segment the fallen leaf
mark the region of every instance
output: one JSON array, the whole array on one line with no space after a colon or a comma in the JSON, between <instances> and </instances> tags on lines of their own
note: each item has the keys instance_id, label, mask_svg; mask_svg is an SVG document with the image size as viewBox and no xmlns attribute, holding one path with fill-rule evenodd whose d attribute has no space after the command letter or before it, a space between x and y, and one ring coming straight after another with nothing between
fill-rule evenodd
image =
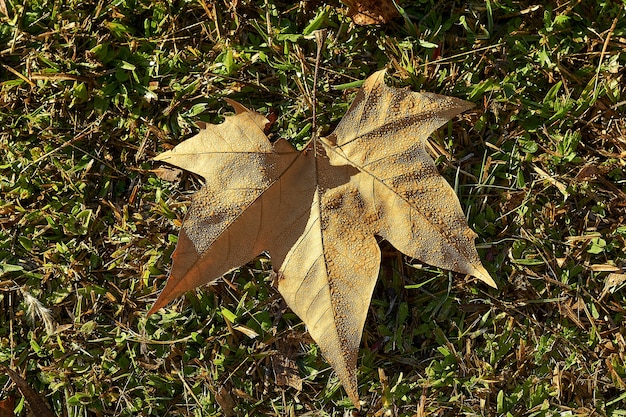
<instances>
[{"instance_id":1,"label":"fallen leaf","mask_svg":"<svg viewBox=\"0 0 626 417\"><path fill-rule=\"evenodd\" d=\"M15 417L14 411L15 405L15 399L13 396L9 396L5 399L0 401L0 417Z\"/></svg>"},{"instance_id":2,"label":"fallen leaf","mask_svg":"<svg viewBox=\"0 0 626 417\"><path fill-rule=\"evenodd\" d=\"M277 352L271 356L271 362L276 384L280 387L290 386L298 391L302 391L303 383L302 379L299 374L298 366L295 360L300 342L292 337L281 337L276 340L277 348Z\"/></svg>"},{"instance_id":3,"label":"fallen leaf","mask_svg":"<svg viewBox=\"0 0 626 417\"><path fill-rule=\"evenodd\" d=\"M236 404L229 390L222 385L214 395L217 402L221 410L224 414L227 417L235 416L236 414L234 410Z\"/></svg>"},{"instance_id":4,"label":"fallen leaf","mask_svg":"<svg viewBox=\"0 0 626 417\"><path fill-rule=\"evenodd\" d=\"M341 1L349 7L348 14L356 24L361 25L384 24L389 22L400 15L392 0L343 0Z\"/></svg>"},{"instance_id":5,"label":"fallen leaf","mask_svg":"<svg viewBox=\"0 0 626 417\"><path fill-rule=\"evenodd\" d=\"M576 180L581 181L586 181L597 178L600 174L599 168L594 164L591 163L584 166L579 171L575 177Z\"/></svg>"},{"instance_id":6,"label":"fallen leaf","mask_svg":"<svg viewBox=\"0 0 626 417\"><path fill-rule=\"evenodd\" d=\"M302 391L302 378L300 378L297 365L295 361L281 354L271 356L272 367L275 379L277 385L281 387L289 386L296 389L298 391Z\"/></svg>"},{"instance_id":7,"label":"fallen leaf","mask_svg":"<svg viewBox=\"0 0 626 417\"><path fill-rule=\"evenodd\" d=\"M604 287L602 291L599 299L601 300L609 293L613 294L620 286L623 286L626 281L626 274L622 273L610 273L606 278Z\"/></svg>"},{"instance_id":8,"label":"fallen leaf","mask_svg":"<svg viewBox=\"0 0 626 417\"><path fill-rule=\"evenodd\" d=\"M162 166L157 168L152 171L156 176L166 181L173 182L177 181L182 177L183 171L177 168L166 166Z\"/></svg>"},{"instance_id":9,"label":"fallen leaf","mask_svg":"<svg viewBox=\"0 0 626 417\"><path fill-rule=\"evenodd\" d=\"M195 195L179 236L167 285L148 314L153 313L184 292L213 281L267 250L277 275L277 287L289 306L303 321L340 379L355 406L359 408L356 368L357 354L371 297L378 276L381 254L376 237L384 238L404 254L435 266L474 276L495 288L495 283L481 264L473 242L477 235L468 227L458 199L449 184L441 177L426 150L427 137L436 129L458 114L470 108L473 104L454 98L387 87L384 82L384 71L379 71L366 80L348 111L332 134L318 140L313 139L299 153L283 138L271 144L263 131L268 121L264 116L228 99L237 112L219 125L209 125L197 135L155 158L203 176L207 183Z\"/></svg>"},{"instance_id":10,"label":"fallen leaf","mask_svg":"<svg viewBox=\"0 0 626 417\"><path fill-rule=\"evenodd\" d=\"M0 0L0 13L5 15L6 17L10 17L8 11L5 0Z\"/></svg>"},{"instance_id":11,"label":"fallen leaf","mask_svg":"<svg viewBox=\"0 0 626 417\"><path fill-rule=\"evenodd\" d=\"M32 414L38 417L54 417L48 406L43 398L29 386L27 382L16 372L4 365L0 364L0 371L5 372L11 379L21 392L29 406Z\"/></svg>"}]
</instances>

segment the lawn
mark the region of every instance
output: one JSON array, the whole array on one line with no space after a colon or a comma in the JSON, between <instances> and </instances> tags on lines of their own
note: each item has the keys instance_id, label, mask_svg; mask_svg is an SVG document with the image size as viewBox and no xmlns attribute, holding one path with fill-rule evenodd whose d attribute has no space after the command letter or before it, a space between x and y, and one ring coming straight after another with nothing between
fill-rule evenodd
<instances>
[{"instance_id":1,"label":"lawn","mask_svg":"<svg viewBox=\"0 0 626 417\"><path fill-rule=\"evenodd\" d=\"M534 2L525 1L446 2L399 0L400 16L387 25L356 26L338 1L213 0L159 1L0 0L0 364L17 371L58 416L522 416L626 416L626 4L625 0ZM453 185L474 231L481 259L500 287L494 290L468 277L440 270L406 257L382 240L383 262L361 343L358 374L362 410L357 412L301 321L288 308L272 284L270 259L263 255L214 284L187 294L149 318L145 316L165 283L178 233L192 195L203 183L194 174L167 171L151 158L198 132L197 122L219 123L231 110L223 98L230 97L257 111L277 116L270 135L300 146L312 136L312 93L316 48L314 30L327 29L317 85L317 125L323 135L330 132L345 113L361 82L377 69L388 68L388 84L458 97L477 105L434 133L429 142L440 173ZM30 405L9 377L0 374L0 417L26 416Z\"/></svg>"}]
</instances>

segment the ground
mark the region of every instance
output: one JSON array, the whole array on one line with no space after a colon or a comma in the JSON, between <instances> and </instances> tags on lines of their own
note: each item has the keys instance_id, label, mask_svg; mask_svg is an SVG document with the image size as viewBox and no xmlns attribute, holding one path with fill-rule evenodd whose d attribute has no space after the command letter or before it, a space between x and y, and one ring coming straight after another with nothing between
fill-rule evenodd
<instances>
[{"instance_id":1,"label":"ground","mask_svg":"<svg viewBox=\"0 0 626 417\"><path fill-rule=\"evenodd\" d=\"M58 416L92 416L325 416L358 414L299 319L290 312L273 286L270 261L263 256L213 285L185 295L148 319L145 315L165 283L179 229L192 193L202 185L200 179L184 172L167 182L152 157L197 132L196 121L219 123L230 110L222 98L230 97L257 111L278 116L270 134L301 146L311 135L311 95L316 47L312 31L327 28L328 38L321 57L318 86L318 125L322 134L333 130L362 81L375 70L388 68L388 84L463 98L477 105L434 134L430 142L440 172L454 187L474 231L482 262L495 278L499 289L407 259L384 241L381 274L366 323L358 362L361 415L381 416L532 415L626 415L626 102L626 4L622 1L560 1L541 4L526 1L446 2L399 0L400 16L385 25L356 26L339 1L282 2L273 0L99 1L0 1L0 364L17 371ZM29 405L8 376L0 375L0 415L26 416Z\"/></svg>"}]
</instances>

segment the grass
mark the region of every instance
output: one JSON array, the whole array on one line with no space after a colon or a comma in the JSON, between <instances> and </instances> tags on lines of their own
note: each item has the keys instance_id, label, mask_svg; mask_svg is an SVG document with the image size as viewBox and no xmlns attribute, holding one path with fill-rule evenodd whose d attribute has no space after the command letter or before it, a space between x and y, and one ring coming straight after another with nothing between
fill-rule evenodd
<instances>
[{"instance_id":1,"label":"grass","mask_svg":"<svg viewBox=\"0 0 626 417\"><path fill-rule=\"evenodd\" d=\"M272 134L302 145L311 134L310 94L315 43L308 36L317 28L328 28L329 38L321 60L319 127L328 133L348 107L358 82L377 69L388 67L392 84L469 99L477 105L431 138L441 172L456 187L486 265L500 285L498 291L404 258L383 242L383 265L366 324L359 360L359 389L367 416L527 415L532 416L626 416L626 288L626 51L626 3L618 0L535 3L525 1L477 2L399 1L405 14L387 26L355 27L338 2L234 1L230 2L117 0L113 2L32 0L28 2L0 1L0 363L18 371L58 415L326 416L352 414L352 405L300 321L287 308L271 284L269 260L263 258L225 277L223 283L191 293L147 320L146 313L164 284L177 234L191 194L201 183L187 174L174 184L157 178L151 157L196 132L195 121L219 122L226 109L222 97L230 97L260 111L279 115ZM14 403L15 415L25 416L27 405L7 376L0 376L0 404Z\"/></svg>"}]
</instances>

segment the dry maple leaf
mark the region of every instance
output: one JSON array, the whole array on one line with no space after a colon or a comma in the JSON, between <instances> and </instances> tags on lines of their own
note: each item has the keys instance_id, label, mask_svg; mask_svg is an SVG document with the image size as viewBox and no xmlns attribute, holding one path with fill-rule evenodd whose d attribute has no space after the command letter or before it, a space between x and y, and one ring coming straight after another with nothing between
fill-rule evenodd
<instances>
[{"instance_id":1,"label":"dry maple leaf","mask_svg":"<svg viewBox=\"0 0 626 417\"><path fill-rule=\"evenodd\" d=\"M263 131L267 121L264 116L230 100L237 113L218 125L209 125L197 135L155 158L204 176L207 184L195 195L182 227L167 285L152 308L150 314L185 292L213 281L267 250L278 277L278 289L291 309L300 317L336 372L355 406L359 407L356 372L357 355L367 311L379 271L380 255L377 237L384 238L406 255L435 266L474 276L495 288L495 283L481 264L473 242L476 235L468 227L457 197L448 183L439 174L424 146L429 135L457 114L470 108L473 104L454 98L387 87L384 82L384 71L379 71L366 80L348 111L333 133L319 140L312 140L299 153L283 138L271 144Z\"/></svg>"}]
</instances>

